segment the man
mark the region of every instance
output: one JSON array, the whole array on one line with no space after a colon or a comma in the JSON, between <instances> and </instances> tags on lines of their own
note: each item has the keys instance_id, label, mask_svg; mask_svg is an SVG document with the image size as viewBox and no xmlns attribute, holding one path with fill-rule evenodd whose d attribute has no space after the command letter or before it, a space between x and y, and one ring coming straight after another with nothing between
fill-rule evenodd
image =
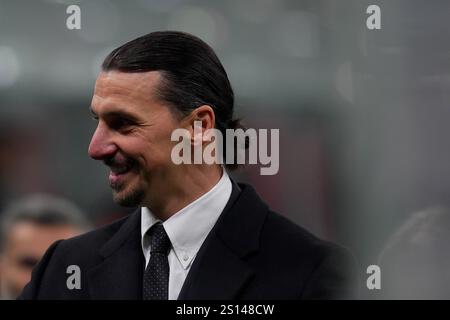
<instances>
[{"instance_id":1,"label":"man","mask_svg":"<svg viewBox=\"0 0 450 320\"><path fill-rule=\"evenodd\" d=\"M44 194L34 194L14 203L1 215L0 226L0 299L14 299L18 297L26 284L30 281L32 269L38 262L52 243L60 239L70 238L87 231L88 225L80 210L67 200Z\"/></svg>"},{"instance_id":2,"label":"man","mask_svg":"<svg viewBox=\"0 0 450 320\"><path fill-rule=\"evenodd\" d=\"M171 152L177 142L171 141L171 133L180 128L191 133L191 147L215 143L194 135L194 122L201 123L201 130L205 131L216 128L221 132L239 127L239 123L233 119L233 92L224 68L211 48L197 37L180 32L154 32L134 40L112 51L105 60L96 82L91 111L98 124L89 147L89 155L110 167L109 181L115 202L125 206L140 206L139 210L130 216L101 229L73 239L57 242L49 249L41 263L34 271L33 278L22 294L23 299L262 299L345 298L351 294L351 276L353 260L345 250L317 238L269 209L250 185L234 183L220 164L175 164L171 158ZM80 287L68 289L66 268L71 265L79 267Z\"/></svg>"}]
</instances>

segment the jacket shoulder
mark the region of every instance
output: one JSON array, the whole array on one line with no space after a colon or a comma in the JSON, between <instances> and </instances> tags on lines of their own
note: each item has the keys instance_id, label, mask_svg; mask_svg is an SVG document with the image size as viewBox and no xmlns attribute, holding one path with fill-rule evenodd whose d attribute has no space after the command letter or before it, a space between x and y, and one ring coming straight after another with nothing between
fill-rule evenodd
<instances>
[{"instance_id":1,"label":"jacket shoulder","mask_svg":"<svg viewBox=\"0 0 450 320\"><path fill-rule=\"evenodd\" d=\"M64 240L60 242L58 248L58 252L66 252L71 255L76 254L84 255L90 252L94 252L98 253L99 249L115 235L130 216L126 216L109 224L88 232L75 237Z\"/></svg>"},{"instance_id":2,"label":"jacket shoulder","mask_svg":"<svg viewBox=\"0 0 450 320\"><path fill-rule=\"evenodd\" d=\"M112 238L116 235L130 216L128 216L110 224L78 236L64 240L58 240L47 250L44 256L33 271L31 280L24 289L19 299L61 299L68 298L65 284L67 279L67 267L76 265L82 273L101 262L102 258L99 253L100 249ZM87 299L85 290L76 290L69 298L82 299ZM89 287L84 276L81 279L83 289Z\"/></svg>"},{"instance_id":3,"label":"jacket shoulder","mask_svg":"<svg viewBox=\"0 0 450 320\"><path fill-rule=\"evenodd\" d=\"M279 246L289 248L295 248L307 252L309 251L314 252L327 250L327 248L338 248L339 246L333 243L321 239L297 224L291 221L287 218L273 211L269 210L262 232L262 237L269 237Z\"/></svg>"},{"instance_id":4,"label":"jacket shoulder","mask_svg":"<svg viewBox=\"0 0 450 320\"><path fill-rule=\"evenodd\" d=\"M349 249L337 244L321 239L310 232L279 214L269 210L261 235L261 245L263 250L272 257L278 257L278 262L290 269L299 271L301 287L300 296L307 299L321 299L352 298L357 296L358 276L357 260ZM292 277L290 281L296 281Z\"/></svg>"}]
</instances>

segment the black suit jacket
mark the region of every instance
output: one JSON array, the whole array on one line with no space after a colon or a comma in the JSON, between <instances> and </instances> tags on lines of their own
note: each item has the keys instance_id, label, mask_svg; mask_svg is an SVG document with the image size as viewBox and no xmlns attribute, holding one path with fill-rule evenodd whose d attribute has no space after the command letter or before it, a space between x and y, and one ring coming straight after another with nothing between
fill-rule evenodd
<instances>
[{"instance_id":1,"label":"black suit jacket","mask_svg":"<svg viewBox=\"0 0 450 320\"><path fill-rule=\"evenodd\" d=\"M250 185L233 183L232 195L223 212L201 247L193 263L180 293L179 299L320 299L353 298L355 284L353 280L356 271L354 259L347 250L330 243L320 240L308 232L276 213L272 213ZM142 299L142 281L145 262L141 246L140 209L129 216L102 228L71 239L58 241L51 246L33 272L31 280L22 293L19 299ZM78 265L81 271L81 288L69 290L66 282L70 275L66 272L69 265Z\"/></svg>"}]
</instances>

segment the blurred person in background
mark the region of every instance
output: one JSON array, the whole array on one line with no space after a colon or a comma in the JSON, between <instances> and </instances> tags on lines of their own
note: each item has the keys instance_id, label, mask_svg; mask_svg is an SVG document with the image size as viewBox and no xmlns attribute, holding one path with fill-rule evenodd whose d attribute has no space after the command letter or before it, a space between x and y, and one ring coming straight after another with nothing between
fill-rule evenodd
<instances>
[{"instance_id":1,"label":"blurred person in background","mask_svg":"<svg viewBox=\"0 0 450 320\"><path fill-rule=\"evenodd\" d=\"M414 213L390 238L380 256L381 282L381 288L380 297L384 299L450 299L450 210L442 206L436 206Z\"/></svg>"},{"instance_id":2,"label":"blurred person in background","mask_svg":"<svg viewBox=\"0 0 450 320\"><path fill-rule=\"evenodd\" d=\"M42 257L49 246L57 240L70 238L88 230L90 226L83 213L72 203L65 199L46 194L33 194L11 204L0 216L0 299L14 299L19 295L23 288L30 279L32 270Z\"/></svg>"}]
</instances>

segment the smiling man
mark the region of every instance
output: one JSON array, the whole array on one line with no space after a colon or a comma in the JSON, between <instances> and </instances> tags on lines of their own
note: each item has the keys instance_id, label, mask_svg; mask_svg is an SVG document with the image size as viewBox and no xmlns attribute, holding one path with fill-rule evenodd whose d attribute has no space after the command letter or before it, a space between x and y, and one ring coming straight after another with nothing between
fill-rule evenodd
<instances>
[{"instance_id":1,"label":"smiling man","mask_svg":"<svg viewBox=\"0 0 450 320\"><path fill-rule=\"evenodd\" d=\"M217 182L221 172L219 167L191 168L175 165L170 158L173 143L170 138L173 131L180 127L189 127L192 119L201 119L206 126L212 127L214 123L214 112L210 106L201 106L183 121L164 103L159 100L156 95L148 95L152 92L158 92L158 86L162 81L161 73L157 71L138 73L126 73L112 70L99 75L96 85L91 111L98 124L89 148L89 154L93 159L101 160L111 168L109 179L115 202L125 206L133 206L148 204L160 218L166 219L210 189Z\"/></svg>"},{"instance_id":2,"label":"smiling man","mask_svg":"<svg viewBox=\"0 0 450 320\"><path fill-rule=\"evenodd\" d=\"M105 60L96 82L91 111L98 124L89 147L89 155L110 168L109 181L114 200L121 205L140 207L135 213L108 226L75 238L54 243L48 250L22 295L22 299L146 299L153 300L182 299L315 299L350 298L353 292L354 260L345 249L321 240L269 209L250 185L233 182L226 171L235 168L234 164L175 164L171 158L171 151L177 142L171 141L172 131L182 128L191 133L191 147L215 143L194 135L194 122L201 123L202 132L215 128L221 131L239 128L239 122L233 119L234 103L233 92L224 68L211 48L197 37L179 32L154 32L131 41L112 51ZM80 287L67 286L67 268L74 265L79 267Z\"/></svg>"}]
</instances>

